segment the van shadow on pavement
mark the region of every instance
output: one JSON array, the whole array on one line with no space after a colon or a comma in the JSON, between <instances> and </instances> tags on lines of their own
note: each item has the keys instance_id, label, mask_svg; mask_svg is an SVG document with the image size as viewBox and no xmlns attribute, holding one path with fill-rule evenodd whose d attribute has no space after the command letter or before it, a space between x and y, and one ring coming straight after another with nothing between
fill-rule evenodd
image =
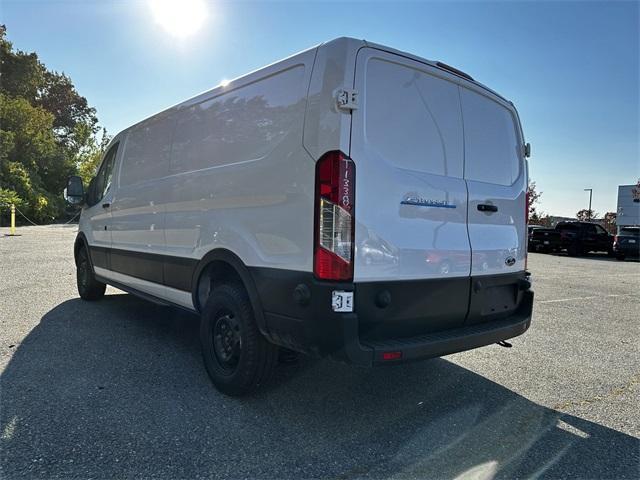
<instances>
[{"instance_id":1,"label":"van shadow on pavement","mask_svg":"<svg viewBox=\"0 0 640 480\"><path fill-rule=\"evenodd\" d=\"M175 478L216 477L283 478L331 477L336 478L382 477L453 478L465 474L480 478L547 477L600 478L635 478L638 473L638 440L626 434L539 405L479 375L443 359L393 367L361 369L326 361L304 359L296 366L279 366L272 386L250 398L234 399L222 396L211 386L200 359L197 317L169 308L154 305L122 293L93 304L76 299L65 301L46 314L18 348L1 378L0 447L3 478L95 477L100 478L145 477Z\"/></svg>"}]
</instances>

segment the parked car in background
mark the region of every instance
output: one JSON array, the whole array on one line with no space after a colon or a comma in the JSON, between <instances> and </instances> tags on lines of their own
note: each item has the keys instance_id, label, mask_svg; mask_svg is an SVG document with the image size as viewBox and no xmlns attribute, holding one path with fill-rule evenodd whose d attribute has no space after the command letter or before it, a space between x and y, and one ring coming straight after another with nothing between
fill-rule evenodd
<instances>
[{"instance_id":1,"label":"parked car in background","mask_svg":"<svg viewBox=\"0 0 640 480\"><path fill-rule=\"evenodd\" d=\"M627 257L633 257L637 258L640 257L640 226L629 226L627 227L620 227L618 232L614 239L613 246L613 251L617 259L623 260Z\"/></svg>"},{"instance_id":2,"label":"parked car in background","mask_svg":"<svg viewBox=\"0 0 640 480\"><path fill-rule=\"evenodd\" d=\"M546 227L539 225L529 225L527 226L528 234L528 246L531 247L530 243L532 235L535 230L541 229L545 229ZM528 251L532 251L530 247Z\"/></svg>"},{"instance_id":3,"label":"parked car in background","mask_svg":"<svg viewBox=\"0 0 640 480\"><path fill-rule=\"evenodd\" d=\"M566 250L570 256L577 256L586 254L590 252L605 252L611 255L613 254L613 236L608 233L603 227L597 224L588 222L579 222L560 222L556 225L555 229L560 235L561 248Z\"/></svg>"},{"instance_id":4,"label":"parked car in background","mask_svg":"<svg viewBox=\"0 0 640 480\"><path fill-rule=\"evenodd\" d=\"M547 228L540 226L529 226L528 247L529 251L534 252L542 252L547 253L560 251L561 247L561 243L560 232L554 229Z\"/></svg>"}]
</instances>

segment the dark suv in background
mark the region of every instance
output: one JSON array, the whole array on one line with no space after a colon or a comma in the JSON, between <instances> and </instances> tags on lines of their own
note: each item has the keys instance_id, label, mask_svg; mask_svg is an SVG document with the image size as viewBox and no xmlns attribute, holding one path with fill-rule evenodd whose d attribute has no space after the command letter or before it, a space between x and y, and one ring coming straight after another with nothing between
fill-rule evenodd
<instances>
[{"instance_id":1,"label":"dark suv in background","mask_svg":"<svg viewBox=\"0 0 640 480\"><path fill-rule=\"evenodd\" d=\"M613 252L613 236L608 233L601 225L587 222L559 222L554 229L560 233L560 240L562 248L565 249L570 256L584 255L590 252L605 252L612 256Z\"/></svg>"},{"instance_id":2,"label":"dark suv in background","mask_svg":"<svg viewBox=\"0 0 640 480\"><path fill-rule=\"evenodd\" d=\"M636 226L632 226L628 227L620 227L617 235L615 236L613 244L613 251L617 259L623 260L627 257L633 257L637 258L640 257L640 227Z\"/></svg>"},{"instance_id":3,"label":"dark suv in background","mask_svg":"<svg viewBox=\"0 0 640 480\"><path fill-rule=\"evenodd\" d=\"M565 249L570 256L582 255L592 252L605 252L613 256L613 237L601 225L588 222L566 221L557 223L554 229L529 226L529 251L540 252L558 252Z\"/></svg>"}]
</instances>

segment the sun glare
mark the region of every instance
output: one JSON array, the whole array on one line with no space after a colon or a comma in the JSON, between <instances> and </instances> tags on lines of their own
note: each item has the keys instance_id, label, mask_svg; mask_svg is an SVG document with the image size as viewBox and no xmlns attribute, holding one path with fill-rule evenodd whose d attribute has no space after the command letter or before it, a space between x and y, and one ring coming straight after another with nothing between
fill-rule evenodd
<instances>
[{"instance_id":1,"label":"sun glare","mask_svg":"<svg viewBox=\"0 0 640 480\"><path fill-rule=\"evenodd\" d=\"M181 38L187 37L196 33L202 26L208 15L206 3L202 0L149 0L149 4L151 8L155 21L161 26L170 34L176 37Z\"/></svg>"}]
</instances>

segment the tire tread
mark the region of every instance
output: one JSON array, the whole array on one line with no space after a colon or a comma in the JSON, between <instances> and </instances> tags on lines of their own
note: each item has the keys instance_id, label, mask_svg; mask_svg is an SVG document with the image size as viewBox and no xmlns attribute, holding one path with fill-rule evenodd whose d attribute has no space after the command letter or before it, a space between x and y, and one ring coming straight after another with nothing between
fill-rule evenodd
<instances>
[{"instance_id":1,"label":"tire tread","mask_svg":"<svg viewBox=\"0 0 640 480\"><path fill-rule=\"evenodd\" d=\"M215 288L205 306L202 313L201 324L201 341L205 365L212 381L218 390L228 395L235 396L241 396L251 393L269 381L277 361L278 347L267 341L257 327L251 304L247 293L243 286L237 282L221 284ZM216 372L215 361L213 350L204 343L210 341L209 331L211 327L209 324L217 303L230 301L238 310L245 335L243 339L242 356L237 370L231 377L225 377Z\"/></svg>"}]
</instances>

